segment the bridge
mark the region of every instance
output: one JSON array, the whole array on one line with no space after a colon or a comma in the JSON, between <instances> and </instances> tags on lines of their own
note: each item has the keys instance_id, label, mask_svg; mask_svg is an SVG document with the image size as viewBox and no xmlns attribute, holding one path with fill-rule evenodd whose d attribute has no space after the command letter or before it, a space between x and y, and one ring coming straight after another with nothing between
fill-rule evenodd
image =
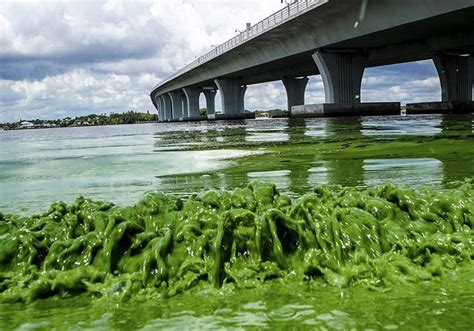
<instances>
[{"instance_id":1,"label":"bridge","mask_svg":"<svg viewBox=\"0 0 474 331\"><path fill-rule=\"evenodd\" d=\"M245 118L244 96L248 85L281 80L287 93L288 110L296 114L323 114L325 110L340 114L374 110L374 104L361 104L361 83L365 68L429 59L433 60L441 82L442 106L458 103L472 105L472 85L474 78L474 0L295 0L294 2L244 31L200 57L154 87L150 97L162 120L168 121L199 119L199 94L205 94L208 118ZM304 95L309 75L322 75L325 93L325 104L305 107ZM223 114L215 116L215 94L220 92ZM393 112L394 104L376 104L376 108ZM394 107L400 112L399 104Z\"/></svg>"}]
</instances>

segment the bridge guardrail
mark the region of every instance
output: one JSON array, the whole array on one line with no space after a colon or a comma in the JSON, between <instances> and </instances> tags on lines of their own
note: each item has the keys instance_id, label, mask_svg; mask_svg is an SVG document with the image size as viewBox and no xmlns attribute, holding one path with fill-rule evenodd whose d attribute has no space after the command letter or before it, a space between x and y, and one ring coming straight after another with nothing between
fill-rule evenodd
<instances>
[{"instance_id":1,"label":"bridge guardrail","mask_svg":"<svg viewBox=\"0 0 474 331\"><path fill-rule=\"evenodd\" d=\"M247 30L242 32L190 63L185 66L158 84L153 89L153 91L162 85L163 85L182 74L203 64L252 39L306 12L327 2L329 0L298 0L257 23Z\"/></svg>"}]
</instances>

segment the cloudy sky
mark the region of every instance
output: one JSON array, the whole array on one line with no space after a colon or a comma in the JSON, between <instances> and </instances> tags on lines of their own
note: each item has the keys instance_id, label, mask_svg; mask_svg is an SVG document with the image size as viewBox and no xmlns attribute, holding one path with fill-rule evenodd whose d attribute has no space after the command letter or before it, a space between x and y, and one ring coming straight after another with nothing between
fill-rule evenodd
<instances>
[{"instance_id":1,"label":"cloudy sky","mask_svg":"<svg viewBox=\"0 0 474 331\"><path fill-rule=\"evenodd\" d=\"M282 7L280 0L231 1L222 0L206 1L200 0L108 1L18 1L0 0L0 122L39 118L59 118L97 113L154 110L148 95L153 86L196 57L210 50L212 45L221 43L232 37L236 28L244 29L246 21L254 23ZM435 101L440 99L439 81L431 60L414 63L368 69L364 75L362 101ZM286 96L281 82L250 86L246 95L246 108L252 110L258 109L285 108ZM308 103L325 101L321 77L312 77L305 96Z\"/></svg>"}]
</instances>

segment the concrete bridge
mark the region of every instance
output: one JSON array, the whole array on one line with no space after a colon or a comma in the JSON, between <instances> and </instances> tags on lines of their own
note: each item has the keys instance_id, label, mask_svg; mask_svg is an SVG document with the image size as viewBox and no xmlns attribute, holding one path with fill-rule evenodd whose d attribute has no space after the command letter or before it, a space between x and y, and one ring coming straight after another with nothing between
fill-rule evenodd
<instances>
[{"instance_id":1,"label":"concrete bridge","mask_svg":"<svg viewBox=\"0 0 474 331\"><path fill-rule=\"evenodd\" d=\"M221 97L223 118L235 118L244 117L244 98L247 85L282 80L287 93L288 110L302 114L311 113L320 114L334 109L336 114L374 109L373 104L361 104L361 83L365 68L420 60L433 59L440 78L443 102L452 103L472 104L472 85L474 78L474 0L297 0L189 64L167 79L155 86L150 95L153 103L163 120L190 120L199 118L199 97L202 92L205 96L209 118L215 118L215 95L218 90ZM321 74L324 85L326 103L315 107L294 107L305 104L304 95L309 76ZM388 113L400 105L388 104ZM383 105L377 104L377 109L384 109Z\"/></svg>"}]
</instances>

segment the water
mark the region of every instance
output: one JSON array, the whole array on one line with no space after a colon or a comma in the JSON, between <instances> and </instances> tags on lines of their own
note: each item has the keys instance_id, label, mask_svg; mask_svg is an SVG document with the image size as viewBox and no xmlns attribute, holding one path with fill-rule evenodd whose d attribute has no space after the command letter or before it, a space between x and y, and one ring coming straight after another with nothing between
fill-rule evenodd
<instances>
[{"instance_id":1,"label":"water","mask_svg":"<svg viewBox=\"0 0 474 331\"><path fill-rule=\"evenodd\" d=\"M22 330L128 330L132 329L147 330L194 330L211 329L215 330L270 329L345 330L471 330L474 313L473 281L471 273L469 282L458 284L461 279L452 279L448 282L428 283L418 288L406 287L381 293L359 288L337 289L318 285L312 288L281 287L278 283L266 284L258 289L231 292L222 291L210 294L203 291L191 293L165 300L149 300L117 305L113 304L95 303L89 299L82 297L64 300L45 300L28 305L19 304L11 305L0 311L0 328Z\"/></svg>"},{"instance_id":2,"label":"water","mask_svg":"<svg viewBox=\"0 0 474 331\"><path fill-rule=\"evenodd\" d=\"M11 131L0 132L0 212L28 214L44 211L54 200L71 201L78 195L107 200L119 204L132 204L146 191L154 190L186 196L209 189L229 189L256 180L275 182L282 191L302 193L318 182L346 186L372 186L390 181L415 187L424 186L441 188L474 176L473 123L472 115L430 115L426 116L288 120L252 120L227 122L155 124Z\"/></svg>"},{"instance_id":3,"label":"water","mask_svg":"<svg viewBox=\"0 0 474 331\"><path fill-rule=\"evenodd\" d=\"M304 192L317 183L360 187L378 185L389 181L417 188L428 187L442 190L457 186L467 178L474 178L474 140L472 115L427 115L423 116L288 120L252 120L228 122L156 124L0 132L0 212L27 215L45 210L55 200L72 201L77 194L125 205L134 203L146 190L163 191L184 197L209 189L229 189L245 185L252 180L275 182L281 191L298 194ZM472 266L462 273L453 273L441 280L390 288L385 291L370 291L365 288L338 289L316 282L303 288L288 284L281 286L280 280L267 282L260 288L235 291L230 288L215 290L203 287L169 299L157 298L120 303L99 301L85 297L41 300L28 305L20 304L0 304L0 329L37 330L62 329L132 329L274 328L343 329L471 329L474 316L474 280Z\"/></svg>"}]
</instances>

